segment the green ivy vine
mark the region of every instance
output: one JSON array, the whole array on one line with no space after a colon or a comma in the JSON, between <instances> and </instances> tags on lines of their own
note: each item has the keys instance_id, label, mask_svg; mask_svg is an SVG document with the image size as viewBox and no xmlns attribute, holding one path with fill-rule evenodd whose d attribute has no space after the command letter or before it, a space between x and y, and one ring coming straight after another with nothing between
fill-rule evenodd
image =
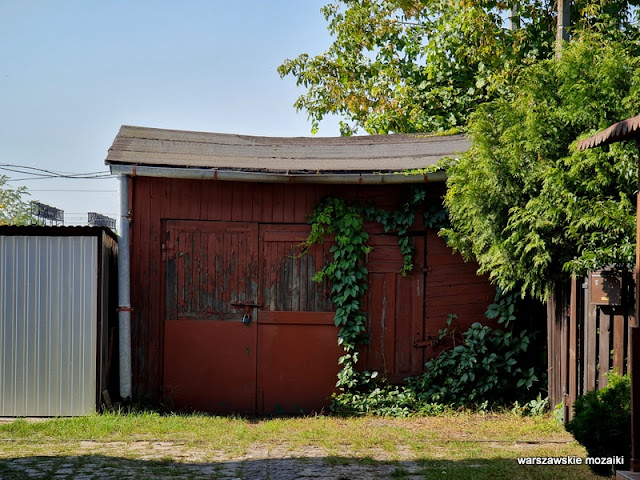
<instances>
[{"instance_id":1,"label":"green ivy vine","mask_svg":"<svg viewBox=\"0 0 640 480\"><path fill-rule=\"evenodd\" d=\"M357 346L368 343L366 331L366 314L362 311L361 303L367 289L368 271L364 264L366 256L372 249L366 244L370 236L363 229L364 221L376 221L382 225L385 233L396 232L398 236L398 243L403 259L403 265L400 272L404 277L413 270L413 258L416 251L407 233L414 223L417 209L425 202L425 190L421 188L412 188L408 201L395 211L387 211L372 205L365 206L347 203L342 198L326 197L316 205L310 218L311 232L303 245L308 249L311 245L323 242L326 237L333 235L335 244L330 248L332 259L313 278L318 282L328 279L331 285L331 300L336 309L334 320L336 326L340 328L338 334L338 342L344 349L345 354L339 358L339 362L342 368L338 375L337 386L345 392L368 383L377 376L377 372L358 372L355 367L358 360Z\"/></svg>"},{"instance_id":2,"label":"green ivy vine","mask_svg":"<svg viewBox=\"0 0 640 480\"><path fill-rule=\"evenodd\" d=\"M448 218L447 211L437 205L428 205L424 188L415 187L410 189L407 201L395 211L388 211L372 205L361 206L335 197L326 197L315 206L309 220L311 232L303 245L307 249L333 235L334 242L330 249L331 258L313 278L320 283L326 279L331 283L331 300L335 308L335 323L338 328L338 342L345 350L339 361L341 367L336 385L341 391L333 398L332 409L344 413L370 413L384 415L405 416L417 412L432 412L449 405L480 406L505 405L512 401L525 401L535 387L542 384L538 367L528 352L528 346L535 334L526 330L514 330L517 298L515 294L498 291L495 299L485 314L488 319L497 319L503 328L492 329L477 322L457 337L462 342L429 362L424 373L408 380L405 386L393 386L377 380L378 372L359 372L356 368L359 346L368 343L366 328L367 318L361 305L367 290L368 276L366 257L373 249L368 245L369 235L363 229L365 222L378 222L386 233L396 232L403 263L399 273L406 275L412 271L415 248L410 239L409 232L415 221L417 212L422 208L425 228L440 228L446 225ZM455 333L448 328L439 332L441 337L451 336ZM545 402L539 399L522 405L539 405ZM454 316L450 314L449 325Z\"/></svg>"}]
</instances>

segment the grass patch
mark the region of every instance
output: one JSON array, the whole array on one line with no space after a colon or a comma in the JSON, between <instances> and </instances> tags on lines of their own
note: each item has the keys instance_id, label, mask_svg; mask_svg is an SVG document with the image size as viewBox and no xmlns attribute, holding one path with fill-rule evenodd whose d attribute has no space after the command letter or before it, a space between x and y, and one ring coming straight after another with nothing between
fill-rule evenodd
<instances>
[{"instance_id":1,"label":"grass patch","mask_svg":"<svg viewBox=\"0 0 640 480\"><path fill-rule=\"evenodd\" d=\"M439 417L417 417L406 419L371 417L344 418L336 417L281 418L257 420L201 415L162 415L154 413L119 414L113 413L71 418L58 418L34 422L21 419L0 424L0 476L22 478L8 470L18 460L33 462L48 458L80 458L82 465L98 457L105 464L114 459L112 467L127 464L129 469L144 468L152 476L185 465L194 465L214 471L227 467L241 470L250 479L251 466L245 455L252 458L298 462L321 462L327 468L361 468L386 469L380 478L402 478L418 474L426 478L542 478L575 478L596 479L585 466L553 467L524 467L517 464L516 458L520 456L586 456L585 450L550 417L521 417L510 414L472 414L467 412ZM193 479L202 473L194 470Z\"/></svg>"}]
</instances>

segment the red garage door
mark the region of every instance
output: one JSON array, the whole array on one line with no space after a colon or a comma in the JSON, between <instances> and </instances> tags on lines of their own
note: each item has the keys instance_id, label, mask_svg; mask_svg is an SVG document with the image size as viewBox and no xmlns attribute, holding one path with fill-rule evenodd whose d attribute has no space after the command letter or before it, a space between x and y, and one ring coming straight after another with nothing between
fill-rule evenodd
<instances>
[{"instance_id":1,"label":"red garage door","mask_svg":"<svg viewBox=\"0 0 640 480\"><path fill-rule=\"evenodd\" d=\"M248 414L255 413L256 383L257 333L255 323L250 321L255 318L258 288L258 263L257 258L258 224L224 222L168 221L167 226L168 242L165 269L165 286L164 397L176 407L222 413L234 412Z\"/></svg>"},{"instance_id":2,"label":"red garage door","mask_svg":"<svg viewBox=\"0 0 640 480\"><path fill-rule=\"evenodd\" d=\"M319 285L311 280L313 276L322 266L328 247L319 246L302 256L299 245L309 232L308 227L297 225L263 225L235 222L167 221L165 288L164 396L176 407L219 413L294 413L316 411L327 406L335 384L340 353L326 285Z\"/></svg>"},{"instance_id":3,"label":"red garage door","mask_svg":"<svg viewBox=\"0 0 640 480\"><path fill-rule=\"evenodd\" d=\"M303 225L260 225L260 289L263 306L259 312L257 388L259 413L296 413L318 411L328 406L331 394L335 391L336 376L339 370L338 359L344 352L337 342L337 333L327 283L319 284L312 280L313 275L320 270L329 255L329 243L315 247L305 255L301 255L300 244L308 235L310 227Z\"/></svg>"}]
</instances>

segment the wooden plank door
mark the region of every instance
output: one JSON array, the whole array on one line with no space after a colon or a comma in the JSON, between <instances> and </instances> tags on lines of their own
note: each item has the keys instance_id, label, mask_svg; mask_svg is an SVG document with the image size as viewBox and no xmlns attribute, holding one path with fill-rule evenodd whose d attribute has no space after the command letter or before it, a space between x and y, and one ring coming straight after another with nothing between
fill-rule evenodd
<instances>
[{"instance_id":1,"label":"wooden plank door","mask_svg":"<svg viewBox=\"0 0 640 480\"><path fill-rule=\"evenodd\" d=\"M307 413L329 407L331 394L335 391L336 376L339 370L338 359L344 353L337 341L337 334L327 281L320 285L312 280L313 275L321 269L330 255L328 241L323 245L314 245L303 255L301 244L309 234L311 228L306 225L260 225L260 287L262 308L259 313L257 381L258 391L258 413Z\"/></svg>"},{"instance_id":2,"label":"wooden plank door","mask_svg":"<svg viewBox=\"0 0 640 480\"><path fill-rule=\"evenodd\" d=\"M368 321L369 344L365 348L361 357L368 370L381 372L391 383L399 383L407 376L420 374L423 370L424 360L424 348L414 346L424 338L424 237L417 236L410 239L415 247L414 270L404 277L400 273L404 264L404 260L398 245L398 235L371 234L368 244L373 248L367 259L366 266L369 272L368 287L365 304Z\"/></svg>"},{"instance_id":3,"label":"wooden plank door","mask_svg":"<svg viewBox=\"0 0 640 480\"><path fill-rule=\"evenodd\" d=\"M254 414L256 406L256 360L258 272L258 224L234 222L181 221L166 221L165 264L165 319L163 395L177 409L185 408L216 413L232 413ZM250 316L243 321L245 314Z\"/></svg>"}]
</instances>

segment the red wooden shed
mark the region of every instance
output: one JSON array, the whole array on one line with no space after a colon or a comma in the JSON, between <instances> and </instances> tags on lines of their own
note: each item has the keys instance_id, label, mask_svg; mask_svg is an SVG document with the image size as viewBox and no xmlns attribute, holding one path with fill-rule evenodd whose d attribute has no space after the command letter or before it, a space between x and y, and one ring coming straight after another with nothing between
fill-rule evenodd
<instances>
[{"instance_id":1,"label":"red wooden shed","mask_svg":"<svg viewBox=\"0 0 640 480\"><path fill-rule=\"evenodd\" d=\"M443 174L400 174L396 173L426 167L469 148L464 136L391 135L342 138L271 138L122 126L105 160L114 174L126 177L131 265L131 365L133 393L167 401L176 407L215 412L252 414L309 412L326 407L335 385L340 351L327 284L313 283L312 278L329 256L329 244L320 245L301 256L299 244L311 231L306 219L322 196L331 195L392 210L403 203L409 183L426 183L427 196L438 205L445 188ZM421 372L425 363L442 349L433 341L449 314L456 314L459 329L481 320L494 292L485 277L476 276L477 266L452 254L434 229L426 229L420 215L411 233L416 250L414 271L406 277L401 276L402 259L395 234L386 234L377 224L366 224L373 249L367 260L369 289L365 304L371 343L362 350L361 367L382 372L392 383Z\"/></svg>"}]
</instances>

